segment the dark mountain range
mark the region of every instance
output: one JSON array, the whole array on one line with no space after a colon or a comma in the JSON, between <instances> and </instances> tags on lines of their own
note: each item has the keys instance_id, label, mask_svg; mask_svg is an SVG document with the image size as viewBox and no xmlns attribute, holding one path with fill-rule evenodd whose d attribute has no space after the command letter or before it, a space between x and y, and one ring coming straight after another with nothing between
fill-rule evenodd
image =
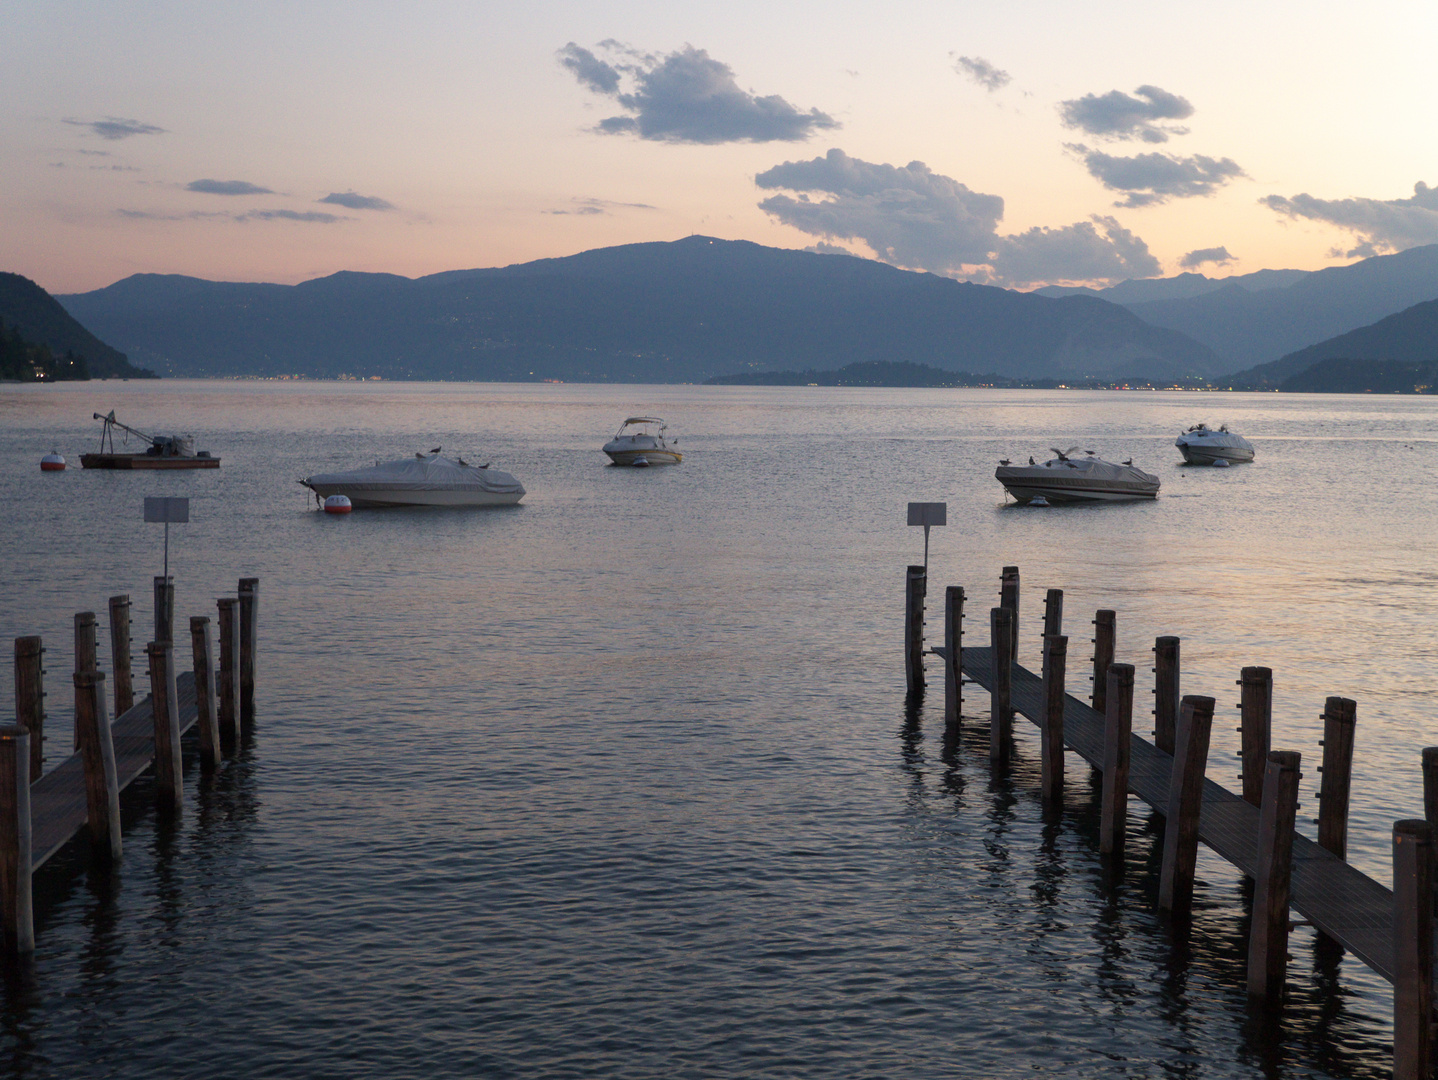
<instances>
[{"instance_id":1,"label":"dark mountain range","mask_svg":"<svg viewBox=\"0 0 1438 1080\"><path fill-rule=\"evenodd\" d=\"M153 373L132 367L126 356L103 342L73 317L55 298L34 282L18 274L0 272L0 322L30 345L45 347L58 358L68 357L82 362L80 366L93 378L154 378Z\"/></svg>"},{"instance_id":2,"label":"dark mountain range","mask_svg":"<svg viewBox=\"0 0 1438 1080\"><path fill-rule=\"evenodd\" d=\"M1438 299L1415 305L1372 324L1291 353L1276 361L1230 376L1221 382L1239 388L1267 389L1272 388L1293 389L1310 385L1306 378L1293 382L1294 377L1308 372L1321 362L1337 360L1360 362L1371 367L1377 363L1419 365L1438 363ZM1316 375L1327 380L1339 378L1339 368L1329 365ZM1341 377L1345 386L1357 376L1345 369ZM1385 378L1374 368L1372 377L1376 381L1373 389Z\"/></svg>"},{"instance_id":3,"label":"dark mountain range","mask_svg":"<svg viewBox=\"0 0 1438 1080\"><path fill-rule=\"evenodd\" d=\"M1083 287L1051 286L1034 290L1037 294L1056 298L1073 295L1089 295L1124 305L1153 301L1189 299L1234 286L1253 292L1288 287L1313 272L1293 269L1259 270L1261 271L1224 278L1211 278L1201 274L1190 272L1164 278L1127 280L1101 290Z\"/></svg>"},{"instance_id":4,"label":"dark mountain range","mask_svg":"<svg viewBox=\"0 0 1438 1080\"><path fill-rule=\"evenodd\" d=\"M1427 363L1403 363L1392 361L1331 359L1319 361L1305 370L1286 379L1279 388L1285 392L1336 393L1430 394L1438 391L1438 361Z\"/></svg>"},{"instance_id":5,"label":"dark mountain range","mask_svg":"<svg viewBox=\"0 0 1438 1080\"><path fill-rule=\"evenodd\" d=\"M344 273L294 286L224 283L174 276L136 275L99 291L62 298L70 312L157 369L174 375L379 375L391 378L693 382L718 374L812 367L826 369L872 360L924 363L947 370L994 371L1009 377L1139 376L1161 378L1217 374L1225 366L1208 349L1170 330L1151 327L1121 307L1091 297L1047 298L900 270L870 260L786 250L696 236L675 242L625 245L503 268L448 272L414 280L389 275Z\"/></svg>"}]
</instances>

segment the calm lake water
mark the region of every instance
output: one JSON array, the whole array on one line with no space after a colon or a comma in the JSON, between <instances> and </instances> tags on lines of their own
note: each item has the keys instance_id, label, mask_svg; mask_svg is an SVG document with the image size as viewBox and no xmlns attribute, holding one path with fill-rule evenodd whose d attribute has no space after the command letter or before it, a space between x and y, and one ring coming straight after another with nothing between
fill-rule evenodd
<instances>
[{"instance_id":1,"label":"calm lake water","mask_svg":"<svg viewBox=\"0 0 1438 1080\"><path fill-rule=\"evenodd\" d=\"M947 501L949 525L932 536L930 598L966 585L980 635L1004 563L1023 568L1022 663L1037 668L1043 589L1064 588L1072 668L1083 672L1093 609L1118 610L1119 658L1138 667L1135 728L1146 733L1153 637L1183 637L1183 691L1217 698L1209 776L1235 788L1237 673L1251 663L1275 669L1275 746L1304 754L1302 829L1313 835L1323 698L1338 693L1359 702L1349 859L1387 882L1393 819L1422 815L1420 748L1435 741L1438 403L1426 398L1130 393L160 381L0 389L0 632L46 637L52 764L67 747L72 613L100 611L102 666L108 667L106 598L135 596L138 652L162 555L162 528L140 522L143 495L189 495L193 520L170 534L180 626L252 574L262 579L257 726L242 758L202 783L191 747L183 820L157 824L144 782L127 794L124 867L108 881L68 853L38 874L34 968L5 975L0 1054L15 1077L1081 1077L1387 1076L1392 995L1361 963L1324 954L1305 929L1293 936L1290 1004L1276 1031L1250 1022L1243 996L1247 892L1239 875L1205 850L1192 932L1176 939L1154 910L1161 823L1135 803L1123 883L1107 883L1097 851L1097 787L1074 757L1062 815L1041 810L1035 729L1021 721L1016 765L999 775L987 763L987 700L975 695L959 753L943 757L941 689L918 716L906 716L901 649L904 565L922 558L922 531L904 527L908 499ZM320 513L296 478L440 446L517 474L530 493L514 510ZM1005 505L994 463L1076 444L1159 473L1164 491L1152 504L1040 510ZM140 429L191 431L224 462L214 473L40 473L38 459L54 447L77 465L110 408ZM664 415L687 455L682 467L611 469L598 447L630 413ZM1258 462L1226 470L1181 468L1173 437L1196 421L1227 422L1257 444Z\"/></svg>"}]
</instances>

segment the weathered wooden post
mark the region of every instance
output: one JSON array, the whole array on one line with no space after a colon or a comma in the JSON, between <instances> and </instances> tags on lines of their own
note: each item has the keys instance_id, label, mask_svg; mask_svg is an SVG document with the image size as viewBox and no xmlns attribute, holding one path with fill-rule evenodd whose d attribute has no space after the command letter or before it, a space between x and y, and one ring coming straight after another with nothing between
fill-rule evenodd
<instances>
[{"instance_id":1,"label":"weathered wooden post","mask_svg":"<svg viewBox=\"0 0 1438 1080\"><path fill-rule=\"evenodd\" d=\"M1020 622L1019 613L1020 589L1019 566L1006 566L1002 568L1001 579L1000 606L1008 609L1012 612L1010 652L1011 660L1017 662L1018 638Z\"/></svg>"},{"instance_id":2,"label":"weathered wooden post","mask_svg":"<svg viewBox=\"0 0 1438 1080\"><path fill-rule=\"evenodd\" d=\"M32 851L29 768L30 754L30 732L18 725L0 725L0 918L3 922L0 932L6 952L12 955L27 955L34 952L34 934L31 885Z\"/></svg>"},{"instance_id":3,"label":"weathered wooden post","mask_svg":"<svg viewBox=\"0 0 1438 1080\"><path fill-rule=\"evenodd\" d=\"M128 593L109 598L110 637L112 650L114 713L117 718L132 708L134 703L131 651L131 601Z\"/></svg>"},{"instance_id":4,"label":"weathered wooden post","mask_svg":"<svg viewBox=\"0 0 1438 1080\"><path fill-rule=\"evenodd\" d=\"M1132 733L1132 704L1135 669L1131 664L1110 664L1106 677L1104 762L1101 797L1100 852L1106 854L1122 851L1125 839Z\"/></svg>"},{"instance_id":5,"label":"weathered wooden post","mask_svg":"<svg viewBox=\"0 0 1438 1080\"><path fill-rule=\"evenodd\" d=\"M1060 635L1051 635L1044 638L1044 721L1041 737L1041 790L1043 799L1057 803L1062 801L1064 786L1064 724L1066 657L1068 637Z\"/></svg>"},{"instance_id":6,"label":"weathered wooden post","mask_svg":"<svg viewBox=\"0 0 1438 1080\"><path fill-rule=\"evenodd\" d=\"M926 570L925 566L912 564L907 567L906 586L905 648L907 688L909 694L921 694L924 689L923 650L923 631L926 588ZM241 622L241 655L243 656L244 625L243 621L244 599L243 593L240 598ZM241 665L241 677L243 680L243 659Z\"/></svg>"},{"instance_id":7,"label":"weathered wooden post","mask_svg":"<svg viewBox=\"0 0 1438 1080\"><path fill-rule=\"evenodd\" d=\"M1045 608L1042 637L1058 636L1062 634L1063 594L1063 589L1047 589L1044 602Z\"/></svg>"},{"instance_id":8,"label":"weathered wooden post","mask_svg":"<svg viewBox=\"0 0 1438 1080\"><path fill-rule=\"evenodd\" d=\"M1153 713L1155 720L1154 734L1156 747L1171 755L1175 754L1175 735L1180 699L1179 663L1180 659L1180 638L1172 636L1161 636L1156 639L1155 652L1155 706Z\"/></svg>"},{"instance_id":9,"label":"weathered wooden post","mask_svg":"<svg viewBox=\"0 0 1438 1080\"><path fill-rule=\"evenodd\" d=\"M97 621L94 612L81 612L74 615L74 645L75 673L82 673L98 671ZM78 750L80 745L78 728L74 733L73 747Z\"/></svg>"},{"instance_id":10,"label":"weathered wooden post","mask_svg":"<svg viewBox=\"0 0 1438 1080\"><path fill-rule=\"evenodd\" d=\"M193 670L196 696L200 751L202 765L207 771L216 768L220 764L221 748L216 703L214 654L210 618L201 616L190 618L193 659Z\"/></svg>"},{"instance_id":11,"label":"weathered wooden post","mask_svg":"<svg viewBox=\"0 0 1438 1080\"><path fill-rule=\"evenodd\" d=\"M1425 820L1399 820L1393 828L1394 935L1394 1080L1428 1080L1431 1074L1433 949L1433 926L1432 895L1433 832Z\"/></svg>"},{"instance_id":12,"label":"weathered wooden post","mask_svg":"<svg viewBox=\"0 0 1438 1080\"><path fill-rule=\"evenodd\" d=\"M174 584L172 577L156 576L153 580L154 596L155 640L162 642L173 642Z\"/></svg>"},{"instance_id":13,"label":"weathered wooden post","mask_svg":"<svg viewBox=\"0 0 1438 1080\"><path fill-rule=\"evenodd\" d=\"M252 721L255 715L254 696L257 659L257 627L259 578L239 578L238 591L240 606L240 692L241 716L244 721ZM921 603L920 620L920 663L922 666L922 607Z\"/></svg>"},{"instance_id":14,"label":"weathered wooden post","mask_svg":"<svg viewBox=\"0 0 1438 1080\"><path fill-rule=\"evenodd\" d=\"M40 778L43 768L44 723L45 719L43 679L43 644L40 636L15 638L15 688L16 722L30 733L29 748L29 776L32 783Z\"/></svg>"},{"instance_id":15,"label":"weathered wooden post","mask_svg":"<svg viewBox=\"0 0 1438 1080\"><path fill-rule=\"evenodd\" d=\"M218 716L222 741L237 749L240 740L239 679L239 602L237 598L221 598L217 601L219 638Z\"/></svg>"},{"instance_id":16,"label":"weathered wooden post","mask_svg":"<svg viewBox=\"0 0 1438 1080\"><path fill-rule=\"evenodd\" d=\"M1211 697L1189 695L1181 700L1175 740L1176 750L1170 784L1164 840L1159 898L1159 908L1181 915L1187 913L1191 905L1197 853L1199 822L1214 703Z\"/></svg>"},{"instance_id":17,"label":"weathered wooden post","mask_svg":"<svg viewBox=\"0 0 1438 1080\"><path fill-rule=\"evenodd\" d=\"M1012 682L1012 640L1014 632L1013 610L1006 607L991 608L991 652L993 667L993 686L991 696L990 757L992 763L1005 764L1009 761L1012 732L1011 686Z\"/></svg>"},{"instance_id":18,"label":"weathered wooden post","mask_svg":"<svg viewBox=\"0 0 1438 1080\"><path fill-rule=\"evenodd\" d=\"M1250 932L1247 981L1249 998L1256 1003L1274 1007L1281 1003L1285 985L1289 935L1289 907L1293 841L1298 804L1300 753L1288 751L1272 751L1267 756L1262 788L1255 883Z\"/></svg>"},{"instance_id":19,"label":"weathered wooden post","mask_svg":"<svg viewBox=\"0 0 1438 1080\"><path fill-rule=\"evenodd\" d=\"M1342 859L1346 859L1346 840L1357 703L1350 699L1334 696L1327 698L1325 710L1321 718L1324 722L1322 781L1319 793L1318 844Z\"/></svg>"},{"instance_id":20,"label":"weathered wooden post","mask_svg":"<svg viewBox=\"0 0 1438 1080\"><path fill-rule=\"evenodd\" d=\"M1114 661L1116 642L1116 612L1109 609L1099 609L1093 621L1095 628L1093 664L1091 702L1095 711L1106 712L1106 695L1109 667Z\"/></svg>"},{"instance_id":21,"label":"weathered wooden post","mask_svg":"<svg viewBox=\"0 0 1438 1080\"><path fill-rule=\"evenodd\" d=\"M1269 667L1243 667L1238 683L1241 688L1240 703L1241 725L1238 730L1241 734L1242 790L1244 799L1253 805L1262 807L1262 798L1267 775L1271 736L1272 672Z\"/></svg>"},{"instance_id":22,"label":"weathered wooden post","mask_svg":"<svg viewBox=\"0 0 1438 1080\"><path fill-rule=\"evenodd\" d=\"M1422 750L1422 763L1425 819L1434 832L1434 836L1438 836L1438 747L1427 747ZM1434 867L1431 882L1435 890L1435 908L1438 908L1438 865ZM1435 860L1438 860L1438 851L1435 851Z\"/></svg>"},{"instance_id":23,"label":"weathered wooden post","mask_svg":"<svg viewBox=\"0 0 1438 1080\"><path fill-rule=\"evenodd\" d=\"M964 607L965 596L963 588L958 586L948 586L945 591L945 722L946 738L956 739L962 722L962 647Z\"/></svg>"},{"instance_id":24,"label":"weathered wooden post","mask_svg":"<svg viewBox=\"0 0 1438 1080\"><path fill-rule=\"evenodd\" d=\"M149 664L153 721L157 803L163 811L178 815L182 806L183 779L173 646L170 642L150 642L146 648Z\"/></svg>"},{"instance_id":25,"label":"weathered wooden post","mask_svg":"<svg viewBox=\"0 0 1438 1080\"><path fill-rule=\"evenodd\" d=\"M75 690L75 726L81 752L85 779L88 827L93 850L102 859L117 863L122 856L121 822L119 804L119 788L110 722L107 716L104 689L105 675L99 672L77 672L73 675Z\"/></svg>"}]
</instances>

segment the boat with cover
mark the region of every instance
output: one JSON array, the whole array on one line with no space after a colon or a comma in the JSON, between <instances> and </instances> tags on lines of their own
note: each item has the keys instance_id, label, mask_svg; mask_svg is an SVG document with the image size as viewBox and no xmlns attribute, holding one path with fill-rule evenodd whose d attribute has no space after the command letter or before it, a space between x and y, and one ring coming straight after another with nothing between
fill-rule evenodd
<instances>
[{"instance_id":1,"label":"boat with cover","mask_svg":"<svg viewBox=\"0 0 1438 1080\"><path fill-rule=\"evenodd\" d=\"M662 464L678 464L682 462L682 454L673 448L678 442L677 437L671 445L665 438L666 425L662 419L653 417L630 417L625 420L613 439L604 445L603 450L610 458L613 464L640 467ZM630 427L636 430L626 432Z\"/></svg>"},{"instance_id":2,"label":"boat with cover","mask_svg":"<svg viewBox=\"0 0 1438 1080\"><path fill-rule=\"evenodd\" d=\"M416 453L413 457L348 471L319 474L298 481L314 492L318 503L333 495L345 495L355 508L390 506L490 506L517 504L526 492L518 480L507 472L469 464L460 457L453 459L441 457L439 447L427 453Z\"/></svg>"},{"instance_id":3,"label":"boat with cover","mask_svg":"<svg viewBox=\"0 0 1438 1080\"><path fill-rule=\"evenodd\" d=\"M1241 436L1228 431L1226 425L1214 430L1201 423L1182 433L1175 441L1187 464L1213 464L1220 460L1232 463L1254 461L1255 451L1251 443Z\"/></svg>"},{"instance_id":4,"label":"boat with cover","mask_svg":"<svg viewBox=\"0 0 1438 1080\"><path fill-rule=\"evenodd\" d=\"M995 474L1008 493L1023 505L1041 497L1048 504L1123 501L1155 498L1160 488L1159 478L1132 465L1131 460L1118 464L1107 462L1089 450L1079 457L1072 457L1078 448L1072 447L1065 451L1050 448L1054 458L1037 465L1031 457L1027 466L1001 462Z\"/></svg>"},{"instance_id":5,"label":"boat with cover","mask_svg":"<svg viewBox=\"0 0 1438 1080\"><path fill-rule=\"evenodd\" d=\"M120 469L185 469L218 468L221 460L211 455L209 451L195 451L193 437L189 435L151 436L118 421L113 410L106 416L95 412L92 418L104 421L99 452L81 454L81 468ZM114 431L117 427L147 443L147 450L138 453L116 452L113 443Z\"/></svg>"}]
</instances>

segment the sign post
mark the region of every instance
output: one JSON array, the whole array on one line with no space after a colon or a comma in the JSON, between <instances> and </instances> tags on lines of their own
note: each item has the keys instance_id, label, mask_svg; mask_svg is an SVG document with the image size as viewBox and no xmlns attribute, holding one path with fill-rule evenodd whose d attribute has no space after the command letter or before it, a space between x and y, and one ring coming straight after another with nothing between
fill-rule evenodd
<instances>
[{"instance_id":1,"label":"sign post","mask_svg":"<svg viewBox=\"0 0 1438 1080\"><path fill-rule=\"evenodd\" d=\"M930 527L935 526L946 526L946 502L909 502L908 507L908 526L923 526L925 543L924 560L925 572L927 572Z\"/></svg>"},{"instance_id":2,"label":"sign post","mask_svg":"<svg viewBox=\"0 0 1438 1080\"><path fill-rule=\"evenodd\" d=\"M168 540L170 523L189 523L189 499L185 497L144 497L144 522L149 523L165 523L164 576L168 582Z\"/></svg>"}]
</instances>

